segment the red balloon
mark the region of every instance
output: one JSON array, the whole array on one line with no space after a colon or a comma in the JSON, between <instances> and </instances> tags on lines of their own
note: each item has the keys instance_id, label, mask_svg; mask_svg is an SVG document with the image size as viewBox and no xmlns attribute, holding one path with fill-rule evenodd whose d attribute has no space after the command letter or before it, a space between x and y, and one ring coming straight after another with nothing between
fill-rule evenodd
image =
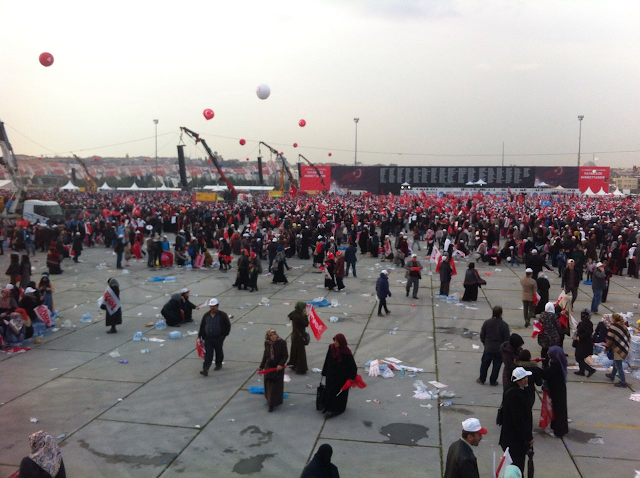
<instances>
[{"instance_id":1,"label":"red balloon","mask_svg":"<svg viewBox=\"0 0 640 478\"><path fill-rule=\"evenodd\" d=\"M211 159L208 159L207 162L210 163L211 163Z\"/></svg>"},{"instance_id":2,"label":"red balloon","mask_svg":"<svg viewBox=\"0 0 640 478\"><path fill-rule=\"evenodd\" d=\"M240 139L239 143L244 146L246 144L246 140L244 139Z\"/></svg>"},{"instance_id":3,"label":"red balloon","mask_svg":"<svg viewBox=\"0 0 640 478\"><path fill-rule=\"evenodd\" d=\"M94 161L97 162L101 159L98 157L94 157Z\"/></svg>"},{"instance_id":4,"label":"red balloon","mask_svg":"<svg viewBox=\"0 0 640 478\"><path fill-rule=\"evenodd\" d=\"M206 120L208 120L212 119L215 115L214 116L214 111L210 109L205 109L203 112L203 116L204 116Z\"/></svg>"},{"instance_id":5,"label":"red balloon","mask_svg":"<svg viewBox=\"0 0 640 478\"><path fill-rule=\"evenodd\" d=\"M42 52L39 57L39 61L43 66L48 67L52 65L54 61L53 57L50 53L46 52Z\"/></svg>"},{"instance_id":6,"label":"red balloon","mask_svg":"<svg viewBox=\"0 0 640 478\"><path fill-rule=\"evenodd\" d=\"M246 160L247 161L249 161L251 159L247 157Z\"/></svg>"},{"instance_id":7,"label":"red balloon","mask_svg":"<svg viewBox=\"0 0 640 478\"><path fill-rule=\"evenodd\" d=\"M331 151L330 153L329 151L328 156L331 157L332 155Z\"/></svg>"},{"instance_id":8,"label":"red balloon","mask_svg":"<svg viewBox=\"0 0 640 478\"><path fill-rule=\"evenodd\" d=\"M302 118L299 122L299 126L302 127L306 126L306 121L303 119Z\"/></svg>"},{"instance_id":9,"label":"red balloon","mask_svg":"<svg viewBox=\"0 0 640 478\"><path fill-rule=\"evenodd\" d=\"M293 143L293 147L296 148L298 147L298 144L297 143Z\"/></svg>"}]
</instances>

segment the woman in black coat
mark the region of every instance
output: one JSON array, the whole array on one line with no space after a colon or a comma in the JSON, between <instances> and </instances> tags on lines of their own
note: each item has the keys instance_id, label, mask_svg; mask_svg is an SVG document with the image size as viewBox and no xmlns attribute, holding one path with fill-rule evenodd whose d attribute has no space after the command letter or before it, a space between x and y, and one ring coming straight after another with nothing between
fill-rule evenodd
<instances>
[{"instance_id":1,"label":"woman in black coat","mask_svg":"<svg viewBox=\"0 0 640 478\"><path fill-rule=\"evenodd\" d=\"M558 346L551 346L548 352L550 360L548 368L544 370L544 375L552 402L554 418L550 424L555 436L559 438L568 433L567 389L566 387L567 361L563 349Z\"/></svg>"},{"instance_id":2,"label":"woman in black coat","mask_svg":"<svg viewBox=\"0 0 640 478\"><path fill-rule=\"evenodd\" d=\"M273 329L268 329L265 338L263 357L259 369L259 371L277 368L278 370L264 375L265 395L268 406L268 411L272 412L275 406L279 406L283 403L284 387L284 369L288 356L287 345L285 341L278 336L277 332Z\"/></svg>"},{"instance_id":3,"label":"woman in black coat","mask_svg":"<svg viewBox=\"0 0 640 478\"><path fill-rule=\"evenodd\" d=\"M304 339L304 335L309 324L305 302L297 302L295 306L295 310L288 315L289 318L292 322L292 329L290 354L288 366L298 374L305 374L308 370L307 360Z\"/></svg>"},{"instance_id":4,"label":"woman in black coat","mask_svg":"<svg viewBox=\"0 0 640 478\"><path fill-rule=\"evenodd\" d=\"M116 326L122 324L122 307L120 307L112 314L110 314L106 307L104 303L100 307L106 311L106 326L110 327L112 328L106 332L109 333L117 333ZM108 283L109 287L113 290L114 294L119 298L119 284L115 278L109 278Z\"/></svg>"},{"instance_id":5,"label":"woman in black coat","mask_svg":"<svg viewBox=\"0 0 640 478\"><path fill-rule=\"evenodd\" d=\"M465 292L461 300L464 301L477 301L478 290L481 285L482 280L479 276L477 270L475 270L475 263L471 262L468 266L468 268L465 274L464 285Z\"/></svg>"},{"instance_id":6,"label":"woman in black coat","mask_svg":"<svg viewBox=\"0 0 640 478\"><path fill-rule=\"evenodd\" d=\"M331 463L332 452L332 447L328 444L324 444L319 447L317 452L309 463L304 469L300 477L301 478L339 478L339 472L337 467Z\"/></svg>"},{"instance_id":7,"label":"woman in black coat","mask_svg":"<svg viewBox=\"0 0 640 478\"><path fill-rule=\"evenodd\" d=\"M535 308L534 314L537 315L543 313L546 305L549 301L549 296L550 284L545 274L540 274L536 280L537 284L537 288L540 298Z\"/></svg>"},{"instance_id":8,"label":"woman in black coat","mask_svg":"<svg viewBox=\"0 0 640 478\"><path fill-rule=\"evenodd\" d=\"M348 390L341 391L342 387L348 379L355 380L357 372L357 367L351 351L348 347L346 339L343 334L338 334L333 338L334 342L329 347L321 375L326 377L326 385L324 399L323 413L327 413L327 419L345 412L348 398Z\"/></svg>"},{"instance_id":9,"label":"woman in black coat","mask_svg":"<svg viewBox=\"0 0 640 478\"><path fill-rule=\"evenodd\" d=\"M591 314L588 309L584 309L581 313L581 321L578 325L576 339L574 342L575 350L575 357L579 367L579 371L574 372L576 375L585 376L585 369L588 373L587 377L590 377L597 371L584 361L586 358L593 354L593 343L592 338L594 329L591 320L590 321Z\"/></svg>"}]
</instances>

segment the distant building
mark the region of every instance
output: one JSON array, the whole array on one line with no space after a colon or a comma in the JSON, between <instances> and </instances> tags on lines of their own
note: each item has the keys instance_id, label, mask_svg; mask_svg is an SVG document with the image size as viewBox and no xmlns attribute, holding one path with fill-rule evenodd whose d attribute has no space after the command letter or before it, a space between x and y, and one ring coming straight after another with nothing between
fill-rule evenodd
<instances>
[{"instance_id":1,"label":"distant building","mask_svg":"<svg viewBox=\"0 0 640 478\"><path fill-rule=\"evenodd\" d=\"M638 177L619 177L614 179L615 186L621 190L629 190L634 192L638 190Z\"/></svg>"}]
</instances>

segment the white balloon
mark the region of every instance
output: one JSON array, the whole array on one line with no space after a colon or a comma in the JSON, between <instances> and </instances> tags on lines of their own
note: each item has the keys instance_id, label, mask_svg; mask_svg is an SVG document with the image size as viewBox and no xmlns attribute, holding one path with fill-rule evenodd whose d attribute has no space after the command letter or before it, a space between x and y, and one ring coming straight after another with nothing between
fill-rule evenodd
<instances>
[{"instance_id":1,"label":"white balloon","mask_svg":"<svg viewBox=\"0 0 640 478\"><path fill-rule=\"evenodd\" d=\"M263 100L268 98L270 95L271 90L269 86L265 84L262 84L257 87L256 92L258 97Z\"/></svg>"}]
</instances>

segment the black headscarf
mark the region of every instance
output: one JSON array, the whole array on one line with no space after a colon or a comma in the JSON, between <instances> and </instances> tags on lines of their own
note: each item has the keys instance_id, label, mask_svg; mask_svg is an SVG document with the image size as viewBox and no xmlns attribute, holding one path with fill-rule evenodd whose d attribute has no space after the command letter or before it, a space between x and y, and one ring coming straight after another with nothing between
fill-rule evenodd
<instances>
[{"instance_id":1,"label":"black headscarf","mask_svg":"<svg viewBox=\"0 0 640 478\"><path fill-rule=\"evenodd\" d=\"M524 341L520 335L516 333L512 333L510 337L509 342L513 348L515 350L516 350L523 345L524 345Z\"/></svg>"}]
</instances>

